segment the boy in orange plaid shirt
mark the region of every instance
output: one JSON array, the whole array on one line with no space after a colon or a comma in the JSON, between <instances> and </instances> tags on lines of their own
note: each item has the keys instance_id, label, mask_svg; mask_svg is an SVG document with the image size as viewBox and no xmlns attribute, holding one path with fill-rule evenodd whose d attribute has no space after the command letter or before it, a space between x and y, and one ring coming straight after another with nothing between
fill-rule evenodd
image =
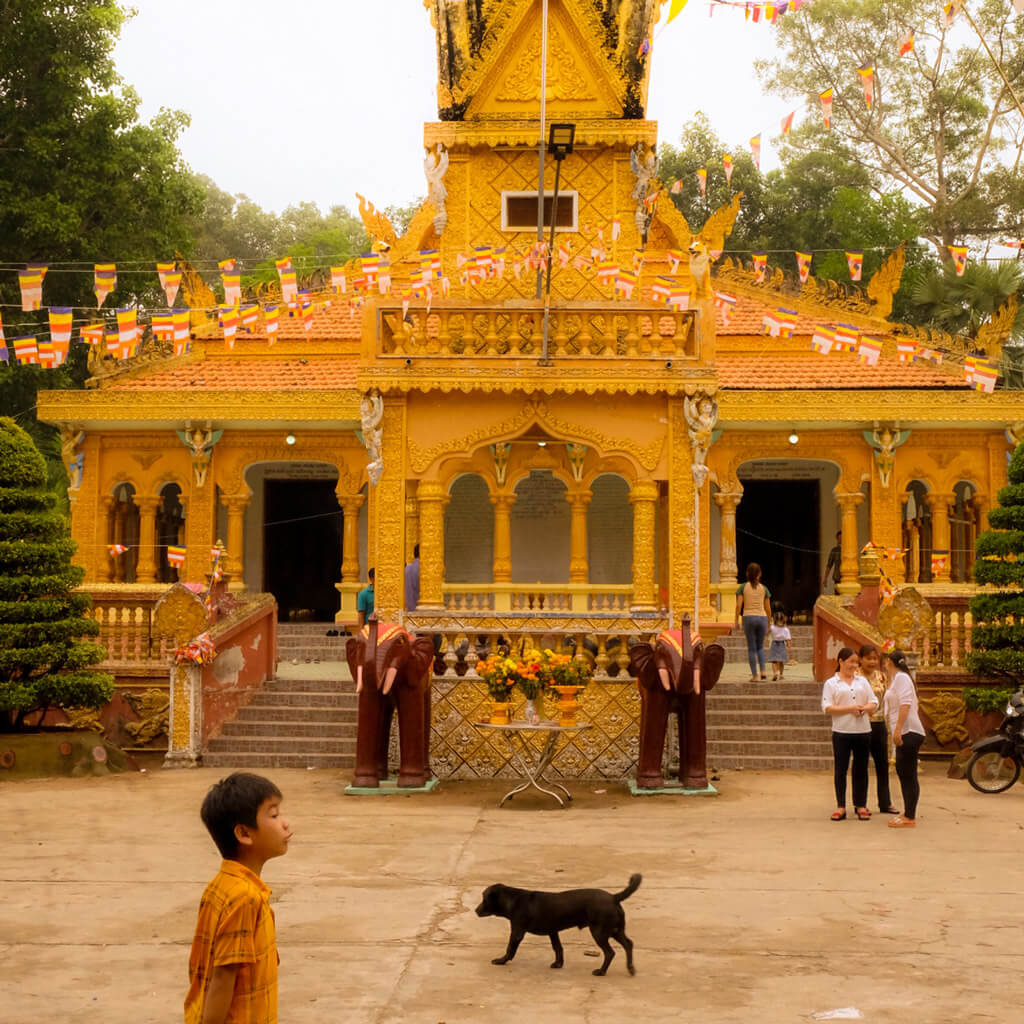
<instances>
[{"instance_id":1,"label":"boy in orange plaid shirt","mask_svg":"<svg viewBox=\"0 0 1024 1024\"><path fill-rule=\"evenodd\" d=\"M277 978L278 958L273 913L268 903L271 892L259 876L266 861L286 853L292 830L280 810L281 793L271 781L256 774L236 772L212 786L202 805L201 817L223 858L219 872L203 892L189 963L190 986L185 1002L185 1024L277 1024Z\"/></svg>"}]
</instances>

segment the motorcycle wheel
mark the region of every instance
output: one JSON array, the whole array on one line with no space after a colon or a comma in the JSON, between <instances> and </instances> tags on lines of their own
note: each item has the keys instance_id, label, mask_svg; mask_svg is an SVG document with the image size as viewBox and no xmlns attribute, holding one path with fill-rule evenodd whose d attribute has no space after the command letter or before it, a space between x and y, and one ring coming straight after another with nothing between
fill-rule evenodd
<instances>
[{"instance_id":1,"label":"motorcycle wheel","mask_svg":"<svg viewBox=\"0 0 1024 1024\"><path fill-rule=\"evenodd\" d=\"M968 764L966 775L971 786L979 792L993 794L1005 791L1016 782L1021 772L1021 765L1015 758L1005 756L995 751L988 751L974 754Z\"/></svg>"}]
</instances>

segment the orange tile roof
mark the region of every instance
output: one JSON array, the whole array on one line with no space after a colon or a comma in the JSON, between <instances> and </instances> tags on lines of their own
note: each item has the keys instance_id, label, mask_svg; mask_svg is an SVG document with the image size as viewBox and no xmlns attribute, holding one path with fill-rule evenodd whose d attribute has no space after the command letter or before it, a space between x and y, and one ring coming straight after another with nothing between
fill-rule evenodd
<instances>
[{"instance_id":1,"label":"orange tile roof","mask_svg":"<svg viewBox=\"0 0 1024 1024\"><path fill-rule=\"evenodd\" d=\"M740 295L732 311L728 324L723 321L722 310L716 310L716 334L721 335L758 335L763 333L763 318L766 313L773 312L779 308L791 308L783 297L774 297L779 301L763 302ZM832 322L835 318L824 317L815 319L799 313L793 330L797 334L811 335L818 324ZM715 289L729 294L728 282L723 282L723 287Z\"/></svg>"},{"instance_id":2,"label":"orange tile roof","mask_svg":"<svg viewBox=\"0 0 1024 1024\"><path fill-rule=\"evenodd\" d=\"M293 390L341 390L354 388L356 384L358 357L265 358L218 358L195 361L154 369L152 373L131 378L116 379L105 386L104 390Z\"/></svg>"},{"instance_id":3,"label":"orange tile roof","mask_svg":"<svg viewBox=\"0 0 1024 1024\"><path fill-rule=\"evenodd\" d=\"M358 341L361 337L362 309L351 309L346 301L332 301L331 305L317 309L314 314L312 331L307 335L297 309L292 316L286 306L279 305L280 312L277 340L341 340ZM250 332L240 326L237 333L238 340L267 338L262 317L254 323ZM204 340L220 339L224 334L214 319L208 326L197 329L196 336Z\"/></svg>"},{"instance_id":4,"label":"orange tile roof","mask_svg":"<svg viewBox=\"0 0 1024 1024\"><path fill-rule=\"evenodd\" d=\"M823 355L808 351L807 355L795 354L774 354L768 350L764 355L722 354L717 359L718 380L720 387L731 390L874 389L970 389L962 380L938 368L881 358L875 366L863 364L853 355L848 353Z\"/></svg>"}]
</instances>

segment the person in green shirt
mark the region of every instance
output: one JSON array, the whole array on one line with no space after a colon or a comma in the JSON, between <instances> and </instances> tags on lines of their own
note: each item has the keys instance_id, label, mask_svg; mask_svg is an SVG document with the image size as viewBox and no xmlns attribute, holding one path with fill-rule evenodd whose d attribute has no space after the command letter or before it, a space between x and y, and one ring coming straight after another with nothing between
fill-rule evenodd
<instances>
[{"instance_id":1,"label":"person in green shirt","mask_svg":"<svg viewBox=\"0 0 1024 1024\"><path fill-rule=\"evenodd\" d=\"M375 570L371 567L368 572L368 585L357 594L358 627L362 627L374 609L374 590Z\"/></svg>"}]
</instances>

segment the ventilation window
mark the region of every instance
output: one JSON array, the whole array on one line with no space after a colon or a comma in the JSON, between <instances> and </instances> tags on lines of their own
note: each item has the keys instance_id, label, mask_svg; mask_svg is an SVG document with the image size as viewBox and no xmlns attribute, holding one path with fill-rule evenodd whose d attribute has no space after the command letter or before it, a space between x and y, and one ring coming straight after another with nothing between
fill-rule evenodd
<instances>
[{"instance_id":1,"label":"ventilation window","mask_svg":"<svg viewBox=\"0 0 1024 1024\"><path fill-rule=\"evenodd\" d=\"M515 192L507 191L502 193L502 231L514 232L519 231L537 232L537 209L538 205L537 192ZM559 190L556 231L577 232L578 193L574 191L563 191ZM553 202L553 191L544 191L544 231L550 231Z\"/></svg>"}]
</instances>

